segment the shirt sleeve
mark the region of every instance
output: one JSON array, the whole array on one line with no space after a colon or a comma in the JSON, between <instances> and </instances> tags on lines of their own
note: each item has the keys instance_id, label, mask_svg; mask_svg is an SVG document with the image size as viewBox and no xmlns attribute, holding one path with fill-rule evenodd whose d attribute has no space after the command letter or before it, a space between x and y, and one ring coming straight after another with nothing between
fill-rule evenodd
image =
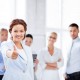
<instances>
[{"instance_id":1,"label":"shirt sleeve","mask_svg":"<svg viewBox=\"0 0 80 80\"><path fill-rule=\"evenodd\" d=\"M58 68L62 67L64 63L64 61L61 50L58 52L60 53L59 58L61 60L58 60L57 65Z\"/></svg>"},{"instance_id":2,"label":"shirt sleeve","mask_svg":"<svg viewBox=\"0 0 80 80\"><path fill-rule=\"evenodd\" d=\"M3 42L1 45L1 51L3 58L5 64L5 60L6 61L8 57L6 55L7 49L8 51L8 45L7 47L6 42Z\"/></svg>"}]
</instances>

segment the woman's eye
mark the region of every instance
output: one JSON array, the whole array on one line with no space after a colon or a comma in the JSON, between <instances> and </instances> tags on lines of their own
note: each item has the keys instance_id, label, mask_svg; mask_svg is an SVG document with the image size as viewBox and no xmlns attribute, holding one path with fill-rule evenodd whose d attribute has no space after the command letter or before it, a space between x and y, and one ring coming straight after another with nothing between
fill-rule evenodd
<instances>
[{"instance_id":1,"label":"woman's eye","mask_svg":"<svg viewBox=\"0 0 80 80\"><path fill-rule=\"evenodd\" d=\"M24 31L19 31L22 32Z\"/></svg>"},{"instance_id":2,"label":"woman's eye","mask_svg":"<svg viewBox=\"0 0 80 80\"><path fill-rule=\"evenodd\" d=\"M18 31L13 31L16 32Z\"/></svg>"}]
</instances>

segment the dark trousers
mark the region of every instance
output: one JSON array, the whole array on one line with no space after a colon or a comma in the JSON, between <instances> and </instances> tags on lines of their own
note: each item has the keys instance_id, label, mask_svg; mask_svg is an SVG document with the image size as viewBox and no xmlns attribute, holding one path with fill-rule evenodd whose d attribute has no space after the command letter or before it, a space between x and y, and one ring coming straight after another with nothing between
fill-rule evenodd
<instances>
[{"instance_id":1,"label":"dark trousers","mask_svg":"<svg viewBox=\"0 0 80 80\"><path fill-rule=\"evenodd\" d=\"M2 80L3 76L4 75L0 75L0 80Z\"/></svg>"},{"instance_id":2,"label":"dark trousers","mask_svg":"<svg viewBox=\"0 0 80 80\"><path fill-rule=\"evenodd\" d=\"M65 80L80 80L80 72L74 72L76 73L68 74L67 75L68 78Z\"/></svg>"}]
</instances>

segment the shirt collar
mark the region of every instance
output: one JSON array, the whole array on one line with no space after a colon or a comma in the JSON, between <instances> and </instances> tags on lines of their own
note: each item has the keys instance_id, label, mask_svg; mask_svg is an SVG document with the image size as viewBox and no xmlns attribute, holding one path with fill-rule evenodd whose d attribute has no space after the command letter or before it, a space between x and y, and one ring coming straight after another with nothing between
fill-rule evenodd
<instances>
[{"instance_id":1,"label":"shirt collar","mask_svg":"<svg viewBox=\"0 0 80 80\"><path fill-rule=\"evenodd\" d=\"M73 38L72 42L75 42L79 40L79 37L78 37L74 39Z\"/></svg>"}]
</instances>

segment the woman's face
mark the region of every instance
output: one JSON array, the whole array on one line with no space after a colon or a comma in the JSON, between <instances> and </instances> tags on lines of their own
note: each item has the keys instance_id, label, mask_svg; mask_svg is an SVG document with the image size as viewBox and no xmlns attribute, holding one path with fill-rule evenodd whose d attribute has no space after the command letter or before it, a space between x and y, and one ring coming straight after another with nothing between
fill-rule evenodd
<instances>
[{"instance_id":1,"label":"woman's face","mask_svg":"<svg viewBox=\"0 0 80 80\"><path fill-rule=\"evenodd\" d=\"M31 46L33 41L33 39L29 37L26 37L25 39L25 43L27 46Z\"/></svg>"},{"instance_id":2,"label":"woman's face","mask_svg":"<svg viewBox=\"0 0 80 80\"><path fill-rule=\"evenodd\" d=\"M57 36L56 34L51 34L49 37L48 44L51 45L52 45L56 42Z\"/></svg>"},{"instance_id":3,"label":"woman's face","mask_svg":"<svg viewBox=\"0 0 80 80\"><path fill-rule=\"evenodd\" d=\"M17 42L21 42L19 41L23 40L25 33L24 26L20 24L16 25L14 25L12 29L11 34L13 41Z\"/></svg>"}]
</instances>

